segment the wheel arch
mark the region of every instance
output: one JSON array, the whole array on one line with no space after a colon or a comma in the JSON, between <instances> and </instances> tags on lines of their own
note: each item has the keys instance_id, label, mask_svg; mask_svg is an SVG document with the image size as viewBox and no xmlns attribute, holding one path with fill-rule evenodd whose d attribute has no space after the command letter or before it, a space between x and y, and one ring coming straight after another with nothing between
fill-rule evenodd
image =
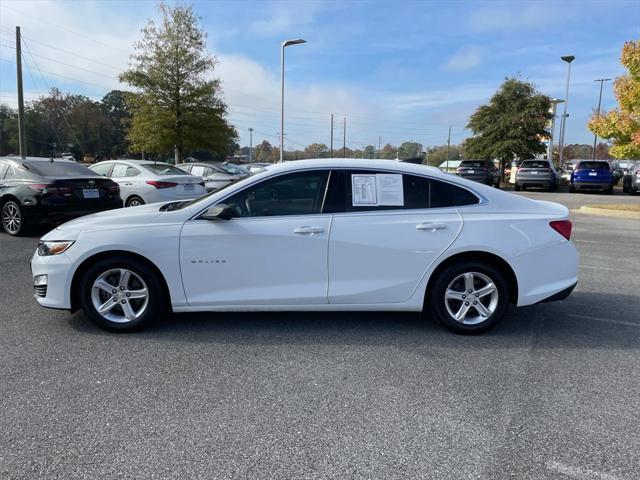
<instances>
[{"instance_id":1,"label":"wheel arch","mask_svg":"<svg viewBox=\"0 0 640 480\"><path fill-rule=\"evenodd\" d=\"M433 271L429 277L424 294L424 300L426 304L428 294L435 280L440 273L450 266L457 263L465 261L479 261L484 262L498 269L504 276L509 289L509 301L513 304L517 304L518 298L518 282L514 270L508 262L496 254L484 251L474 250L470 251L460 252L453 255L442 260Z\"/></svg>"},{"instance_id":2,"label":"wheel arch","mask_svg":"<svg viewBox=\"0 0 640 480\"><path fill-rule=\"evenodd\" d=\"M107 258L111 258L115 256L126 257L139 261L143 263L154 271L158 276L167 301L167 305L171 308L171 294L165 277L159 268L150 260L144 256L130 251L122 250L110 250L97 253L83 260L81 264L76 269L73 275L71 284L70 295L71 312L75 311L79 309L81 304L80 299L80 282L83 276L91 265L97 261Z\"/></svg>"}]
</instances>

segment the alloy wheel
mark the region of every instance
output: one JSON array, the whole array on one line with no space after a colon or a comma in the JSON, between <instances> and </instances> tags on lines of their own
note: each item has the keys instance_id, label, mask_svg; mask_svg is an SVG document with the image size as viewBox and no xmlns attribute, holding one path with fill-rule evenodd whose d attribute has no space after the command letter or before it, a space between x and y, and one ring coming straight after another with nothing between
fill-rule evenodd
<instances>
[{"instance_id":1,"label":"alloy wheel","mask_svg":"<svg viewBox=\"0 0 640 480\"><path fill-rule=\"evenodd\" d=\"M15 234L19 232L22 224L22 217L21 213L19 209L15 204L11 203L7 203L4 207L2 211L2 223L5 230L10 234Z\"/></svg>"},{"instance_id":2,"label":"alloy wheel","mask_svg":"<svg viewBox=\"0 0 640 480\"><path fill-rule=\"evenodd\" d=\"M145 282L139 275L132 271L124 268L110 269L98 276L93 283L91 293L91 300L96 312L106 320L117 323L125 323L134 321L143 315L149 303L149 291Z\"/></svg>"},{"instance_id":3,"label":"alloy wheel","mask_svg":"<svg viewBox=\"0 0 640 480\"><path fill-rule=\"evenodd\" d=\"M466 272L455 277L448 285L445 291L444 298L446 309L452 319L462 324L469 325L475 325L486 321L495 311L498 305L499 296L497 287L490 277L484 274L477 272Z\"/></svg>"}]
</instances>

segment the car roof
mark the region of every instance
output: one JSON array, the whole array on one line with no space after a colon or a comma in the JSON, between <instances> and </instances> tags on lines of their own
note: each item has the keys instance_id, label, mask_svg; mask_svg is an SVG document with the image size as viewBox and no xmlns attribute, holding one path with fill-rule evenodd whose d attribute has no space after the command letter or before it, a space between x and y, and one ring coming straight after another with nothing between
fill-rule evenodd
<instances>
[{"instance_id":1,"label":"car roof","mask_svg":"<svg viewBox=\"0 0 640 480\"><path fill-rule=\"evenodd\" d=\"M0 156L0 160L9 160L14 161L19 163L30 162L51 162L72 163L76 163L74 161L58 157L50 158L52 157L37 157L33 156L21 157L18 155L10 155L1 157Z\"/></svg>"},{"instance_id":2,"label":"car roof","mask_svg":"<svg viewBox=\"0 0 640 480\"><path fill-rule=\"evenodd\" d=\"M394 160L368 159L335 158L329 159L314 159L290 161L275 164L268 170L271 172L282 172L302 169L321 168L339 168L374 169L421 174L428 174L435 177L450 179L453 176L444 173L439 168L430 166L401 162Z\"/></svg>"}]
</instances>

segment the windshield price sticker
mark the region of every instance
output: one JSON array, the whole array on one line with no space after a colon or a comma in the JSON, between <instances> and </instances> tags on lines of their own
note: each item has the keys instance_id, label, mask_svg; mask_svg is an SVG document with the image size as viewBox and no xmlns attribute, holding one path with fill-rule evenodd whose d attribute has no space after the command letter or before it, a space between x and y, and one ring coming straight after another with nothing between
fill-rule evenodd
<instances>
[{"instance_id":1,"label":"windshield price sticker","mask_svg":"<svg viewBox=\"0 0 640 480\"><path fill-rule=\"evenodd\" d=\"M403 183L401 174L358 174L352 176L352 202L353 206L404 206Z\"/></svg>"}]
</instances>

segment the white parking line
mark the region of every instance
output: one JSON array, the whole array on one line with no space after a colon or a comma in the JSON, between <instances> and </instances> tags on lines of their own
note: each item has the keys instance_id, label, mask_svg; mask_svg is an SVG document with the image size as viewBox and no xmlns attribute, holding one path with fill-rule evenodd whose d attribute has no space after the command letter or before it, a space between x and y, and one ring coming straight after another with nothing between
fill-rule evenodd
<instances>
[{"instance_id":1,"label":"white parking line","mask_svg":"<svg viewBox=\"0 0 640 480\"><path fill-rule=\"evenodd\" d=\"M621 477L580 467L576 467L553 461L547 461L546 464L547 468L549 469L570 477L580 479L614 480L621 480Z\"/></svg>"},{"instance_id":2,"label":"white parking line","mask_svg":"<svg viewBox=\"0 0 640 480\"><path fill-rule=\"evenodd\" d=\"M580 319L595 321L613 324L625 326L640 327L640 323L628 322L620 320L606 318L589 316L576 314L567 314L567 316Z\"/></svg>"}]
</instances>

